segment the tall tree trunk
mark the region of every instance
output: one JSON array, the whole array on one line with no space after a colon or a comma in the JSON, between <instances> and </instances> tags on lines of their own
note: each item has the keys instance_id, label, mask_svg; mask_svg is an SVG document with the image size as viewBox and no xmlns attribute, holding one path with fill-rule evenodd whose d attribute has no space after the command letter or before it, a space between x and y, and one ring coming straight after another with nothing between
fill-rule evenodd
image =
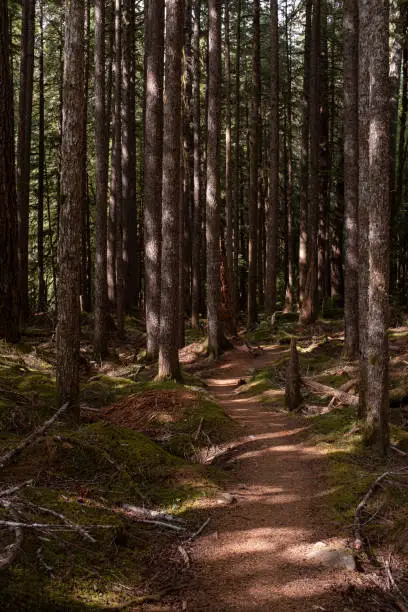
<instances>
[{"instance_id":1,"label":"tall tree trunk","mask_svg":"<svg viewBox=\"0 0 408 612\"><path fill-rule=\"evenodd\" d=\"M242 0L237 0L236 29L235 77L235 116L234 169L234 205L235 211L234 220L233 277L233 281L231 287L231 294L232 308L236 319L238 318L239 308L239 241L239 219L241 204L241 183L240 179L241 175L240 158L241 116L241 30Z\"/></svg>"},{"instance_id":2,"label":"tall tree trunk","mask_svg":"<svg viewBox=\"0 0 408 612\"><path fill-rule=\"evenodd\" d=\"M302 132L301 149L300 201L299 224L299 306L303 303L307 274L307 241L309 177L309 153L310 131L309 127L310 121L310 101L309 96L311 61L311 23L313 0L306 0L306 16L305 29L303 91L302 110Z\"/></svg>"},{"instance_id":3,"label":"tall tree trunk","mask_svg":"<svg viewBox=\"0 0 408 612\"><path fill-rule=\"evenodd\" d=\"M353 360L357 358L359 343L358 298L358 273L359 269L358 250L358 212L359 178L358 105L358 0L345 0L344 9L344 203L345 207L344 218L345 251L344 264L345 302L344 318L345 322L345 336L344 351L347 359Z\"/></svg>"},{"instance_id":4,"label":"tall tree trunk","mask_svg":"<svg viewBox=\"0 0 408 612\"><path fill-rule=\"evenodd\" d=\"M287 262L287 280L285 296L285 308L290 311L293 309L295 297L294 280L294 244L293 211L293 156L292 133L292 68L291 45L291 33L289 25L288 5L286 0L285 7L286 58L287 66L287 85L286 98L287 126L286 130L287 142L287 240L287 251L288 255Z\"/></svg>"},{"instance_id":5,"label":"tall tree trunk","mask_svg":"<svg viewBox=\"0 0 408 612\"><path fill-rule=\"evenodd\" d=\"M0 248L2 256L2 264L0 268L0 336L10 342L17 342L19 338L19 305L17 235L17 218L15 174L14 141L13 127L14 123L13 114L13 84L11 76L9 23L8 2L2 2L0 6L0 148L1 152L0 159Z\"/></svg>"},{"instance_id":6,"label":"tall tree trunk","mask_svg":"<svg viewBox=\"0 0 408 612\"><path fill-rule=\"evenodd\" d=\"M248 209L249 213L249 233L248 256L248 316L247 323L249 328L257 322L257 240L258 218L258 192L259 170L259 119L260 97L260 0L254 0L253 5L253 53L251 105L250 151L250 174L249 197Z\"/></svg>"},{"instance_id":7,"label":"tall tree trunk","mask_svg":"<svg viewBox=\"0 0 408 612\"><path fill-rule=\"evenodd\" d=\"M271 13L270 18L271 22L271 56L270 61L271 71L270 94L270 145L269 168L269 195L267 200L266 217L266 264L265 287L265 308L268 315L272 314L276 306L277 247L278 233L279 187L279 41L278 18L278 5L277 0L271 0Z\"/></svg>"},{"instance_id":8,"label":"tall tree trunk","mask_svg":"<svg viewBox=\"0 0 408 612\"><path fill-rule=\"evenodd\" d=\"M362 43L368 45L370 82L369 115L369 191L370 197L369 220L369 273L367 335L367 372L365 442L383 456L388 449L389 441L388 413L389 409L388 384L388 335L389 301L388 297L389 279L389 243L390 187L389 159L390 149L390 99L389 76L389 0L371 0L370 5L370 37Z\"/></svg>"},{"instance_id":9,"label":"tall tree trunk","mask_svg":"<svg viewBox=\"0 0 408 612\"><path fill-rule=\"evenodd\" d=\"M123 249L123 212L122 189L122 75L121 67L122 55L122 29L121 25L122 5L122 0L115 0L115 43L114 72L114 110L112 132L113 130L111 192L113 222L115 230L114 267L113 271L115 282L117 324L119 337L123 337L124 329L124 282Z\"/></svg>"},{"instance_id":10,"label":"tall tree trunk","mask_svg":"<svg viewBox=\"0 0 408 612\"><path fill-rule=\"evenodd\" d=\"M369 125L370 84L369 77L370 55L371 51L369 42L370 38L371 10L371 0L359 0L359 47L358 51L359 57L358 69L359 73L358 89L359 141L359 185L358 208L358 239L359 251L358 274L359 340L360 363L359 408L359 417L363 418L366 413L367 369L367 324L369 269L368 254L370 193L369 192L369 149L368 145Z\"/></svg>"},{"instance_id":11,"label":"tall tree trunk","mask_svg":"<svg viewBox=\"0 0 408 612\"><path fill-rule=\"evenodd\" d=\"M136 304L137 289L136 266L136 257L137 241L135 235L137 224L136 194L135 143L136 136L135 127L135 78L134 69L135 21L135 6L133 0L124 0L123 10L122 71L122 190L123 212L123 272L125 287L124 306L127 311Z\"/></svg>"},{"instance_id":12,"label":"tall tree trunk","mask_svg":"<svg viewBox=\"0 0 408 612\"><path fill-rule=\"evenodd\" d=\"M208 352L210 357L217 358L220 352L220 324L218 311L220 303L220 251L219 247L220 227L220 212L219 208L220 188L219 156L220 134L221 38L221 0L208 0L209 22L209 65L211 69L208 75L208 102L207 163L206 210L207 273L207 300L208 322Z\"/></svg>"},{"instance_id":13,"label":"tall tree trunk","mask_svg":"<svg viewBox=\"0 0 408 612\"><path fill-rule=\"evenodd\" d=\"M400 120L398 146L398 159L397 166L396 189L395 206L392 212L395 214L402 207L403 199L404 175L406 160L406 134L408 103L408 41L406 41L403 48L402 71L402 86L401 97Z\"/></svg>"},{"instance_id":14,"label":"tall tree trunk","mask_svg":"<svg viewBox=\"0 0 408 612\"><path fill-rule=\"evenodd\" d=\"M95 146L96 168L95 172L96 184L95 255L95 315L94 338L94 353L103 358L107 353L108 349L107 342L107 311L108 305L107 282L107 209L108 165L108 142L106 128L105 97L105 0L95 0Z\"/></svg>"},{"instance_id":15,"label":"tall tree trunk","mask_svg":"<svg viewBox=\"0 0 408 612\"><path fill-rule=\"evenodd\" d=\"M318 226L318 293L319 305L323 304L325 300L329 295L328 254L328 234L330 202L329 193L330 161L329 138L329 90L328 69L327 0L321 0L320 16L321 20L320 31L319 92L319 134L320 140L319 149L320 153L319 160L319 194L318 209L319 213Z\"/></svg>"},{"instance_id":16,"label":"tall tree trunk","mask_svg":"<svg viewBox=\"0 0 408 612\"><path fill-rule=\"evenodd\" d=\"M20 297L20 311L23 322L27 319L29 312L28 277L28 252L29 230L29 203L30 181L31 134L33 91L34 46L35 26L35 0L24 0L22 4L22 29L19 106L19 124L17 150L17 203L19 230L19 251Z\"/></svg>"},{"instance_id":17,"label":"tall tree trunk","mask_svg":"<svg viewBox=\"0 0 408 612\"><path fill-rule=\"evenodd\" d=\"M88 181L87 159L88 141L87 133L88 121L88 108L89 86L90 62L90 30L91 26L90 21L91 13L90 0L85 0L85 30L86 34L85 41L85 59L84 82L84 131L83 144L84 150L82 158L83 159L82 182L82 245L81 287L82 305L83 311L90 312L91 308L91 284L92 280L89 273L90 269L90 263L88 260L89 247L88 249L89 239L88 233L90 215L89 204Z\"/></svg>"},{"instance_id":18,"label":"tall tree trunk","mask_svg":"<svg viewBox=\"0 0 408 612\"><path fill-rule=\"evenodd\" d=\"M318 258L317 247L319 184L319 158L320 152L319 143L319 118L320 82L320 0L313 0L312 30L311 42L310 82L309 99L310 107L309 111L310 123L310 178L309 187L308 220L307 254L308 268L303 300L299 319L304 323L311 323L317 318L318 312L317 286L318 278Z\"/></svg>"},{"instance_id":19,"label":"tall tree trunk","mask_svg":"<svg viewBox=\"0 0 408 612\"><path fill-rule=\"evenodd\" d=\"M162 217L161 299L160 316L159 379L180 379L181 375L178 357L178 344L177 340L178 320L179 240L179 208L181 184L180 179L181 133L181 85L183 18L183 0L167 0L166 7L165 73L164 113L163 168Z\"/></svg>"},{"instance_id":20,"label":"tall tree trunk","mask_svg":"<svg viewBox=\"0 0 408 612\"><path fill-rule=\"evenodd\" d=\"M38 161L38 192L37 221L37 237L38 259L38 308L41 313L47 309L47 292L44 274L44 186L45 164L45 145L44 140L45 134L44 123L45 125L44 98L44 30L43 7L43 1L39 0L40 24L39 74L39 138Z\"/></svg>"},{"instance_id":21,"label":"tall tree trunk","mask_svg":"<svg viewBox=\"0 0 408 612\"><path fill-rule=\"evenodd\" d=\"M201 205L201 131L200 127L201 115L200 82L200 0L195 0L194 4L193 19L193 39L192 43L193 65L193 120L194 142L194 187L193 220L193 239L192 260L192 312L191 323L193 328L198 328L199 324L200 303L201 257L202 234L201 227L202 222Z\"/></svg>"},{"instance_id":22,"label":"tall tree trunk","mask_svg":"<svg viewBox=\"0 0 408 612\"><path fill-rule=\"evenodd\" d=\"M226 275L229 288L232 288L233 270L233 211L232 188L232 171L231 164L232 154L231 131L231 66L230 43L230 13L229 0L226 0L225 5L225 109L225 122L226 126L225 143L226 150L225 177L226 211L226 226L225 237L226 259Z\"/></svg>"},{"instance_id":23,"label":"tall tree trunk","mask_svg":"<svg viewBox=\"0 0 408 612\"><path fill-rule=\"evenodd\" d=\"M69 413L73 422L79 422L80 412L79 401L80 289L81 250L77 247L81 242L81 206L83 157L84 79L84 4L82 0L66 0L64 59L62 144L62 204L60 218L60 234L58 248L59 281L58 286L57 361L57 386L60 404L70 403Z\"/></svg>"},{"instance_id":24,"label":"tall tree trunk","mask_svg":"<svg viewBox=\"0 0 408 612\"><path fill-rule=\"evenodd\" d=\"M153 2L148 2L146 14L146 33L145 52L146 74L145 130L144 139L144 237L145 259L145 295L147 346L147 355L151 359L157 356L159 347L160 314L161 258L161 230L162 196L163 128L163 77L164 55L164 0L157 0Z\"/></svg>"}]
</instances>

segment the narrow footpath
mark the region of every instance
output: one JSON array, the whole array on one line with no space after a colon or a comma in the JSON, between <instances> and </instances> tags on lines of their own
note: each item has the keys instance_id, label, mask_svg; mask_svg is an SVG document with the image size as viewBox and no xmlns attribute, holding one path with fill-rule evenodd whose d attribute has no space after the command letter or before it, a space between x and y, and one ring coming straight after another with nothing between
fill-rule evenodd
<instances>
[{"instance_id":1,"label":"narrow footpath","mask_svg":"<svg viewBox=\"0 0 408 612\"><path fill-rule=\"evenodd\" d=\"M243 397L235 393L238 380L247 374L250 368L260 368L272 363L279 354L266 351L262 356L254 359L249 353L233 350L225 355L223 361L208 374L207 383L210 391L233 419L242 427L242 439L230 455L226 467L232 470L233 482L229 492L237 500L229 505L220 505L210 508L211 523L204 535L197 540L192 551L194 566L194 578L183 598L187 605L187 610L211 610L218 611L241 610L292 611L315 610L340 611L347 608L347 602L341 592L347 581L347 571L327 569L306 558L313 544L337 535L327 516L326 504L327 486L325 482L326 458L315 449L305 444L304 421L269 409L255 399Z\"/></svg>"}]
</instances>

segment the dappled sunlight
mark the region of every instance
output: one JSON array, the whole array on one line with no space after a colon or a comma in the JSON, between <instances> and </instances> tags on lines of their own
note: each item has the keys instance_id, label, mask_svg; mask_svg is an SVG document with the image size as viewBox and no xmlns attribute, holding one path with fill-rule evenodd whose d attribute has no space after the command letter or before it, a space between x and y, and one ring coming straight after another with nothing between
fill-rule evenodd
<instances>
[{"instance_id":1,"label":"dappled sunlight","mask_svg":"<svg viewBox=\"0 0 408 612\"><path fill-rule=\"evenodd\" d=\"M211 511L212 525L196 545L194 556L198 563L197 591L192 584L192 600L196 609L231 610L285 610L313 609L313 604L324 604L333 598L333 587L339 584L339 575L307 558L307 554L316 542L332 537L331 527L322 517L325 499L337 490L326 485L322 468L328 458L319 449L304 443L305 420L283 412L273 411L265 404L259 403L259 396L249 397L239 393L240 380L248 378L248 368L254 364L252 356L242 351L227 355L228 364L223 363L207 374L208 390L224 408L244 429L245 435L237 439L217 459L214 465L226 467L237 482L230 490L234 502L225 504L215 499L200 503L200 509ZM255 362L256 370L272 366L274 360L282 357L288 348L274 347L258 356ZM269 389L267 393L268 399L283 402L283 389Z\"/></svg>"}]
</instances>

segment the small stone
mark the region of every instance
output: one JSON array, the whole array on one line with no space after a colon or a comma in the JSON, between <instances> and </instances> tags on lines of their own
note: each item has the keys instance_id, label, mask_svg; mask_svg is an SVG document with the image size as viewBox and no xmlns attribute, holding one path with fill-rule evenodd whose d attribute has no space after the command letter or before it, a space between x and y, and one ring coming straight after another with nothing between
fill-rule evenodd
<instances>
[{"instance_id":1,"label":"small stone","mask_svg":"<svg viewBox=\"0 0 408 612\"><path fill-rule=\"evenodd\" d=\"M236 501L236 497L231 494L226 492L227 493L222 493L217 500L217 503L221 505L222 504L228 505L232 504Z\"/></svg>"},{"instance_id":2,"label":"small stone","mask_svg":"<svg viewBox=\"0 0 408 612\"><path fill-rule=\"evenodd\" d=\"M326 544L322 542L318 542L313 547L311 551L307 556L307 560L311 560L331 568L352 571L356 571L356 563L353 555L350 550L343 548L331 548Z\"/></svg>"}]
</instances>

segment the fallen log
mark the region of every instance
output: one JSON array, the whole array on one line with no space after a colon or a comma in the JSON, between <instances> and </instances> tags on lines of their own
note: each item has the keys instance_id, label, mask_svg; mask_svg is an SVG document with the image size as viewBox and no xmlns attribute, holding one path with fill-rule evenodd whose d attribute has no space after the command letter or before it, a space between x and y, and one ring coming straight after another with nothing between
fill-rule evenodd
<instances>
[{"instance_id":1,"label":"fallen log","mask_svg":"<svg viewBox=\"0 0 408 612\"><path fill-rule=\"evenodd\" d=\"M340 391L348 393L352 389L357 386L359 382L359 378L353 378L346 382L342 385L339 387Z\"/></svg>"},{"instance_id":2,"label":"fallen log","mask_svg":"<svg viewBox=\"0 0 408 612\"><path fill-rule=\"evenodd\" d=\"M323 384L311 379L301 378L301 384L308 389L317 394L325 396L329 396L334 397L344 404L357 408L359 404L359 397L355 395L350 394L340 390Z\"/></svg>"}]
</instances>

